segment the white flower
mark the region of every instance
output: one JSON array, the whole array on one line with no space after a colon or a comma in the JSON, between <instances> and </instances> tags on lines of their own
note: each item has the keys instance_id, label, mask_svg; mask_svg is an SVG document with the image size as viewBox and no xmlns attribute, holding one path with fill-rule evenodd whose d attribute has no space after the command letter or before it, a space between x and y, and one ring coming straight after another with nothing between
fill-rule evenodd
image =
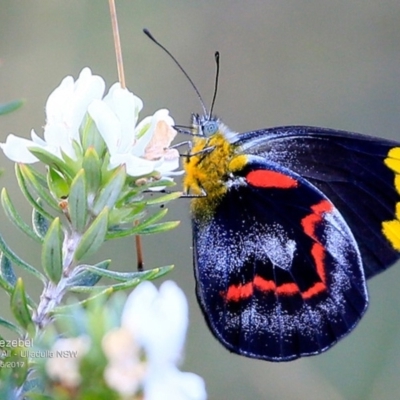
<instances>
[{"instance_id":1,"label":"white flower","mask_svg":"<svg viewBox=\"0 0 400 400\"><path fill-rule=\"evenodd\" d=\"M110 156L110 169L125 164L127 174L133 176L145 175L156 171L165 176L177 174L173 172L179 165L179 153L175 150L166 150L177 133L172 127L174 123L167 110L163 109L158 111L151 117L146 117L137 126L138 115L143 106L143 101L126 89L122 89L118 82L111 87L109 92L103 100L94 101L89 107L88 112L95 123L107 146ZM160 142L156 152L154 145L155 141Z\"/></svg>"},{"instance_id":2,"label":"white flower","mask_svg":"<svg viewBox=\"0 0 400 400\"><path fill-rule=\"evenodd\" d=\"M0 147L8 158L15 162L30 163L39 161L28 149L31 147L39 147L61 158L61 150L75 160L75 153L73 149L73 141L80 142L79 137L79 128L86 113L89 105L93 100L102 98L105 87L104 81L100 76L92 75L90 68L84 68L75 83L72 76L67 76L55 90L50 95L46 104L46 124L44 130L44 140L37 135L33 129L31 132L31 140L23 139L12 134L8 136L5 143L0 145Z\"/></svg>"},{"instance_id":3,"label":"white flower","mask_svg":"<svg viewBox=\"0 0 400 400\"><path fill-rule=\"evenodd\" d=\"M153 116L145 118L138 124L138 115L143 106L142 100L126 89L122 89L119 83L114 84L110 89L107 95L103 98L105 86L104 80L99 76L92 75L90 68L84 68L76 81L70 76L66 77L56 89L50 94L46 106L46 121L43 140L32 129L31 140L18 137L12 134L8 136L5 143L0 143L0 147L8 158L15 162L32 163L39 161L28 149L38 147L56 156L61 159L63 153L77 161L74 144L81 145L80 134L80 129L87 113L91 116L96 125L97 131L103 138L110 154L109 170L125 164L127 174L134 177L140 177L157 171L160 178L178 174L182 172L172 172L179 167L179 154L177 150L168 148L171 142L177 133L173 128L174 122L170 116L168 110L162 109L156 112Z\"/></svg>"},{"instance_id":4,"label":"white flower","mask_svg":"<svg viewBox=\"0 0 400 400\"><path fill-rule=\"evenodd\" d=\"M122 395L128 397L138 392L141 386L146 369L146 364L140 360L140 350L133 339L130 331L123 327L112 330L105 335L102 341L102 346L104 353L108 359L108 363L104 373L104 377L109 387L117 391Z\"/></svg>"},{"instance_id":5,"label":"white flower","mask_svg":"<svg viewBox=\"0 0 400 400\"><path fill-rule=\"evenodd\" d=\"M52 348L53 355L46 360L46 370L49 377L55 381L66 387L73 388L78 386L81 381L80 370L79 372L80 365L80 361L85 354L90 350L90 340L88 337L80 336L81 337L69 338L59 338L54 344ZM60 355L64 353L64 357Z\"/></svg>"},{"instance_id":6,"label":"white flower","mask_svg":"<svg viewBox=\"0 0 400 400\"><path fill-rule=\"evenodd\" d=\"M121 346L113 346L113 352L105 352L109 360L109 364L115 368L112 372L108 367L105 377L109 385L123 395L134 394L139 384L130 382L138 375L133 372L129 376L129 382L126 383L119 381L124 378L117 374L118 368L116 362L118 358L121 365L129 365L128 357L137 361L137 353L130 351L138 345L143 351L146 361L146 367L142 382L144 400L203 400L207 397L203 379L196 374L180 371L176 365L181 360L188 323L188 307L186 299L181 289L172 281L163 282L159 290L151 283L147 281L140 284L129 297L125 305L122 317L122 330L130 332L131 341L136 345L123 345L126 350L123 354L120 350ZM129 387L133 390L130 394L126 392ZM110 376L115 378L110 382ZM131 366L131 371L135 371Z\"/></svg>"}]
</instances>

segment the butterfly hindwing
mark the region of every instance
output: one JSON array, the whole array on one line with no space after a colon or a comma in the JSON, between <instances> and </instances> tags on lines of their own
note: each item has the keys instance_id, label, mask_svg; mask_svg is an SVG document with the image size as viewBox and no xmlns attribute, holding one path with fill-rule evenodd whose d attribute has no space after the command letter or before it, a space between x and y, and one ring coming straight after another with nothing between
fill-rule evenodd
<instances>
[{"instance_id":1,"label":"butterfly hindwing","mask_svg":"<svg viewBox=\"0 0 400 400\"><path fill-rule=\"evenodd\" d=\"M365 274L368 279L390 266L399 258L400 242L400 223L396 213L396 207L400 209L400 148L397 142L352 133L321 128L294 126L288 126L245 133L238 136L238 140L245 153L258 155L289 169L302 176L323 192L329 198L345 219L357 241L363 261Z\"/></svg>"},{"instance_id":2,"label":"butterfly hindwing","mask_svg":"<svg viewBox=\"0 0 400 400\"><path fill-rule=\"evenodd\" d=\"M241 169L232 174L226 184L227 190L213 210L212 217L193 216L194 259L198 298L207 321L212 331L225 346L232 351L251 357L277 361L284 361L307 355L316 354L328 348L352 329L365 311L368 300L361 257L356 240L342 215L332 202L315 186L294 172L260 156L246 156L246 161Z\"/></svg>"}]
</instances>

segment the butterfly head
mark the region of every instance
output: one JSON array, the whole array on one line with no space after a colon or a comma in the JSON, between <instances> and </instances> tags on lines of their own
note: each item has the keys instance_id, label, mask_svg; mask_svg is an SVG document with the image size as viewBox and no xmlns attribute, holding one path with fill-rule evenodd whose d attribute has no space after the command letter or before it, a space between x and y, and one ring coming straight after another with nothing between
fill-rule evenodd
<instances>
[{"instance_id":1,"label":"butterfly head","mask_svg":"<svg viewBox=\"0 0 400 400\"><path fill-rule=\"evenodd\" d=\"M201 137L208 138L212 136L218 132L221 123L217 117L213 116L206 115L192 114L192 128L195 135Z\"/></svg>"}]
</instances>

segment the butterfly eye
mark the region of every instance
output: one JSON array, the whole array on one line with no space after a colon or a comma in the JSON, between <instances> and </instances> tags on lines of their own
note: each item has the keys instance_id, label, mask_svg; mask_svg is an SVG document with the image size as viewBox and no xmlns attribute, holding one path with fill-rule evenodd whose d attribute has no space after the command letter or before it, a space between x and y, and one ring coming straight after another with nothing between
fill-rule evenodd
<instances>
[{"instance_id":1,"label":"butterfly eye","mask_svg":"<svg viewBox=\"0 0 400 400\"><path fill-rule=\"evenodd\" d=\"M214 135L218 130L218 123L215 121L206 121L202 126L202 131L204 136L208 137Z\"/></svg>"}]
</instances>

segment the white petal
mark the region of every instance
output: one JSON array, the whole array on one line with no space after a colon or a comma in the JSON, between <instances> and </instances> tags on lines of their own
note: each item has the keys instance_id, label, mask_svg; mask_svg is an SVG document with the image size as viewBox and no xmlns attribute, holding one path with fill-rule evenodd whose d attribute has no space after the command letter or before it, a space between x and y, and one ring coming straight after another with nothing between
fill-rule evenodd
<instances>
[{"instance_id":1,"label":"white petal","mask_svg":"<svg viewBox=\"0 0 400 400\"><path fill-rule=\"evenodd\" d=\"M81 123L90 103L94 100L101 99L104 93L105 87L105 81L99 76L92 74L89 68L84 68L81 72L79 77L75 84L75 88L73 97L71 100L70 125L73 132L78 132ZM77 140L77 137L73 138Z\"/></svg>"},{"instance_id":2,"label":"white petal","mask_svg":"<svg viewBox=\"0 0 400 400\"><path fill-rule=\"evenodd\" d=\"M35 131L32 128L31 133L31 138L34 143L40 146L46 147L45 146L47 145L45 141L37 135Z\"/></svg>"},{"instance_id":3,"label":"white petal","mask_svg":"<svg viewBox=\"0 0 400 400\"><path fill-rule=\"evenodd\" d=\"M73 78L69 76L64 79L59 86L50 95L46 104L46 124L44 134L45 141L52 144L63 134L68 136L69 140L74 140L79 141L79 128L85 114L90 103L95 99L100 99L104 92L105 84L103 79L98 76L93 76L89 68L84 68L74 84ZM49 129L55 126L61 130L58 136L54 137L54 129Z\"/></svg>"},{"instance_id":4,"label":"white petal","mask_svg":"<svg viewBox=\"0 0 400 400\"><path fill-rule=\"evenodd\" d=\"M119 147L124 150L126 146L132 146L135 141L134 133L139 113L143 107L143 103L142 100L126 89L122 89L119 83L116 83L110 88L109 93L105 96L104 101L113 111L115 113L121 124L122 130L122 136L123 144Z\"/></svg>"},{"instance_id":5,"label":"white petal","mask_svg":"<svg viewBox=\"0 0 400 400\"><path fill-rule=\"evenodd\" d=\"M110 169L114 168L120 165L125 165L127 174L134 177L138 177L152 173L156 169L157 163L153 161L147 160L128 154L115 154L110 157Z\"/></svg>"},{"instance_id":6,"label":"white petal","mask_svg":"<svg viewBox=\"0 0 400 400\"><path fill-rule=\"evenodd\" d=\"M157 166L157 171L161 173L163 176L166 175L179 175L183 173L181 172L171 172L179 168L179 162L180 162L179 158L173 158L175 159L166 160L164 159L162 163L158 168Z\"/></svg>"},{"instance_id":7,"label":"white petal","mask_svg":"<svg viewBox=\"0 0 400 400\"><path fill-rule=\"evenodd\" d=\"M73 93L74 87L74 81L72 76L68 76L64 78L60 84L49 96L46 103L46 119L48 124L62 123L63 119L64 112L66 105Z\"/></svg>"},{"instance_id":8,"label":"white petal","mask_svg":"<svg viewBox=\"0 0 400 400\"><path fill-rule=\"evenodd\" d=\"M144 392L145 400L205 400L207 397L204 380L196 374L179 371L176 367L166 365L164 368L160 368L152 369L151 366L145 381Z\"/></svg>"},{"instance_id":9,"label":"white petal","mask_svg":"<svg viewBox=\"0 0 400 400\"><path fill-rule=\"evenodd\" d=\"M118 153L119 149L119 145L121 138L121 128L120 123L118 119L107 104L100 100L94 100L88 108L88 112L91 117L94 121L98 130L103 138L111 155Z\"/></svg>"},{"instance_id":10,"label":"white petal","mask_svg":"<svg viewBox=\"0 0 400 400\"><path fill-rule=\"evenodd\" d=\"M152 116L148 116L141 121L137 126L135 130L135 135L136 141L135 145L132 150L133 153L138 156L144 156L145 149L150 142L154 132L155 131L151 129L152 125L153 118Z\"/></svg>"},{"instance_id":11,"label":"white petal","mask_svg":"<svg viewBox=\"0 0 400 400\"><path fill-rule=\"evenodd\" d=\"M134 154L140 156L144 154L146 148L150 142L155 132L157 124L161 120L165 121L168 125L172 126L174 124L174 120L169 115L169 111L165 109L161 109L156 112L153 116L147 117L143 120L139 124L136 129L136 134L137 142L133 148Z\"/></svg>"},{"instance_id":12,"label":"white petal","mask_svg":"<svg viewBox=\"0 0 400 400\"><path fill-rule=\"evenodd\" d=\"M156 364L163 363L175 363L180 359L185 339L188 323L188 305L183 291L172 281L167 281L162 284L158 293L153 284L146 282L141 283L133 292L129 297L122 316L122 325L130 329L139 344L143 346L150 363Z\"/></svg>"},{"instance_id":13,"label":"white petal","mask_svg":"<svg viewBox=\"0 0 400 400\"><path fill-rule=\"evenodd\" d=\"M6 143L1 143L0 146L6 156L11 160L15 162L27 163L28 164L33 163L39 161L28 149L28 147L40 147L39 145L29 140L23 138L17 137L11 133L6 139Z\"/></svg>"}]
</instances>

